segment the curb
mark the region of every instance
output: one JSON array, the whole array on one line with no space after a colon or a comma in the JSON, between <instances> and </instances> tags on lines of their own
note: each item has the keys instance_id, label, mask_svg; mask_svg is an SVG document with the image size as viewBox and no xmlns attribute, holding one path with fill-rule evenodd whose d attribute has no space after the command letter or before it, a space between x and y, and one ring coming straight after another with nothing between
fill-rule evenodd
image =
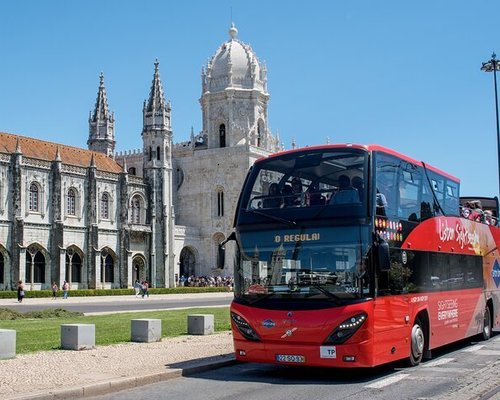
<instances>
[{"instance_id":1,"label":"curb","mask_svg":"<svg viewBox=\"0 0 500 400\"><path fill-rule=\"evenodd\" d=\"M12 400L50 400L83 398L87 398L133 389L138 387L152 384L198 373L233 365L237 363L233 352L222 356L217 356L218 360L204 361L194 360L185 363L192 366L187 365L183 368L173 368L162 372L139 376L113 379L105 382L98 382L87 385L58 390L53 390L37 393L12 397L8 398Z\"/></svg>"}]
</instances>

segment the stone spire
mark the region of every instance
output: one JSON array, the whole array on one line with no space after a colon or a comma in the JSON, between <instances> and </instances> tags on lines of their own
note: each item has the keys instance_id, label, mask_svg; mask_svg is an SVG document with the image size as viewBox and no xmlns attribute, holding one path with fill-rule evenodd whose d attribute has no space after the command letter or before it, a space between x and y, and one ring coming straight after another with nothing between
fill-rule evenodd
<instances>
[{"instance_id":1,"label":"stone spire","mask_svg":"<svg viewBox=\"0 0 500 400\"><path fill-rule=\"evenodd\" d=\"M16 144L15 154L22 154L22 153L19 137L17 137Z\"/></svg>"},{"instance_id":2,"label":"stone spire","mask_svg":"<svg viewBox=\"0 0 500 400\"><path fill-rule=\"evenodd\" d=\"M61 162L62 160L61 158L59 146L57 146L55 157L54 161Z\"/></svg>"},{"instance_id":3,"label":"stone spire","mask_svg":"<svg viewBox=\"0 0 500 400\"><path fill-rule=\"evenodd\" d=\"M171 105L165 101L164 93L159 71L159 62L156 58L154 65L155 66L154 75L148 100L144 102L143 115L143 130L154 129L171 130Z\"/></svg>"},{"instance_id":4,"label":"stone spire","mask_svg":"<svg viewBox=\"0 0 500 400\"><path fill-rule=\"evenodd\" d=\"M101 152L109 156L113 156L115 145L114 122L114 114L109 111L106 91L104 85L104 76L101 71L100 78L100 82L95 107L93 112L90 112L89 119L89 138L87 142L90 151L91 150Z\"/></svg>"}]
</instances>

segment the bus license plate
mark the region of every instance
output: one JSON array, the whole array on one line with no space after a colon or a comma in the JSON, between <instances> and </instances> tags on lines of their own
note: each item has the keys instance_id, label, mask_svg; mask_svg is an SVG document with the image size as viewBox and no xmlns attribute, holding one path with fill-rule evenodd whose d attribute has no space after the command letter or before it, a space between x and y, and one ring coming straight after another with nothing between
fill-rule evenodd
<instances>
[{"instance_id":1,"label":"bus license plate","mask_svg":"<svg viewBox=\"0 0 500 400\"><path fill-rule=\"evenodd\" d=\"M281 362L301 363L304 363L305 361L305 356L301 355L293 355L277 354L276 357L276 361Z\"/></svg>"}]
</instances>

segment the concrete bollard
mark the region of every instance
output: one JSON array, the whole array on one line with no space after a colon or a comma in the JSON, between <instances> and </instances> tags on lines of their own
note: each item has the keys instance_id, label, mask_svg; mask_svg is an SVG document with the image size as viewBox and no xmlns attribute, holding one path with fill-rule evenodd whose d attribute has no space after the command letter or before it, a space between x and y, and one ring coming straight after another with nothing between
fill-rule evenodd
<instances>
[{"instance_id":1,"label":"concrete bollard","mask_svg":"<svg viewBox=\"0 0 500 400\"><path fill-rule=\"evenodd\" d=\"M61 326L61 348L67 350L86 350L95 348L95 324L65 324Z\"/></svg>"},{"instance_id":2,"label":"concrete bollard","mask_svg":"<svg viewBox=\"0 0 500 400\"><path fill-rule=\"evenodd\" d=\"M157 342L161 341L162 335L161 319L135 319L131 321L131 342Z\"/></svg>"},{"instance_id":3,"label":"concrete bollard","mask_svg":"<svg viewBox=\"0 0 500 400\"><path fill-rule=\"evenodd\" d=\"M214 314L195 314L193 315L188 315L188 334L195 335L208 335L214 333Z\"/></svg>"},{"instance_id":4,"label":"concrete bollard","mask_svg":"<svg viewBox=\"0 0 500 400\"><path fill-rule=\"evenodd\" d=\"M16 357L16 330L0 329L0 359L7 359Z\"/></svg>"}]
</instances>

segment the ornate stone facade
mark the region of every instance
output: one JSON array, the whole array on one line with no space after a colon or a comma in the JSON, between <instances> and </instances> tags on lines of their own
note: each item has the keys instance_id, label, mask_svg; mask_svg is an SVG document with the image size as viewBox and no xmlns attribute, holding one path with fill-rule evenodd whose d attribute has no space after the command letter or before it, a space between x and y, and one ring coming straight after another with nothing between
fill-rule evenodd
<instances>
[{"instance_id":1,"label":"ornate stone facade","mask_svg":"<svg viewBox=\"0 0 500 400\"><path fill-rule=\"evenodd\" d=\"M231 233L234 213L240 190L248 169L257 158L281 149L278 138L269 132L267 108L268 102L266 66L260 63L252 49L237 38L237 29L232 25L229 40L222 44L202 72L202 93L200 101L204 129L185 143L173 144L171 122L172 106L165 98L157 60L149 97L143 108L142 149L113 154L115 146L114 115L109 111L102 73L95 107L89 118L89 151L0 132L0 289L12 289L18 280L25 281L28 289L48 289L54 280L59 286L66 279L73 288L131 287L136 279L150 281L153 287L173 287L180 275L233 275L231 270L220 271L215 269L217 244Z\"/></svg>"}]
</instances>

